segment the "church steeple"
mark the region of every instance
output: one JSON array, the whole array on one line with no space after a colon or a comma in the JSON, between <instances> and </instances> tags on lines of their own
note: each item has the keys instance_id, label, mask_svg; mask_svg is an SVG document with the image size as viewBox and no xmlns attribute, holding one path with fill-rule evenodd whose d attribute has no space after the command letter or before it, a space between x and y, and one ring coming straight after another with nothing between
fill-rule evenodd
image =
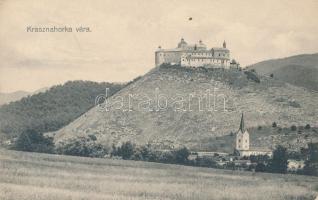
<instances>
[{"instance_id":1,"label":"church steeple","mask_svg":"<svg viewBox=\"0 0 318 200\"><path fill-rule=\"evenodd\" d=\"M240 129L243 134L245 130L244 117L243 113L242 113L240 125Z\"/></svg>"},{"instance_id":2,"label":"church steeple","mask_svg":"<svg viewBox=\"0 0 318 200\"><path fill-rule=\"evenodd\" d=\"M225 39L223 43L223 48L226 48L226 44Z\"/></svg>"},{"instance_id":3,"label":"church steeple","mask_svg":"<svg viewBox=\"0 0 318 200\"><path fill-rule=\"evenodd\" d=\"M242 112L240 127L236 135L236 150L242 151L243 150L249 150L249 134L247 130L245 129L244 116Z\"/></svg>"}]
</instances>

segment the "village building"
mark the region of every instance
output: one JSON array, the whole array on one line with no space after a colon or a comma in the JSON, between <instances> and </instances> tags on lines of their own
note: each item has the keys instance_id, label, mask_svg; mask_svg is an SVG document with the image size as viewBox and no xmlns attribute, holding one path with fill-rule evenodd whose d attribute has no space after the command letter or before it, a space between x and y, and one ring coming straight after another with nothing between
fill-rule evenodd
<instances>
[{"instance_id":1,"label":"village building","mask_svg":"<svg viewBox=\"0 0 318 200\"><path fill-rule=\"evenodd\" d=\"M218 68L239 68L239 64L233 59L231 62L230 57L230 52L227 48L226 43L224 40L222 47L215 47L208 49L206 45L200 40L197 44L189 44L182 38L178 44L176 48L170 49L163 49L160 45L155 54L155 65L158 66L162 64L177 64L183 67L195 67Z\"/></svg>"},{"instance_id":2,"label":"village building","mask_svg":"<svg viewBox=\"0 0 318 200\"><path fill-rule=\"evenodd\" d=\"M292 172L297 172L299 170L303 169L305 165L305 161L301 160L299 160L289 159L288 162L288 166L287 171Z\"/></svg>"},{"instance_id":3,"label":"village building","mask_svg":"<svg viewBox=\"0 0 318 200\"><path fill-rule=\"evenodd\" d=\"M241 157L248 157L252 155L267 155L271 157L272 155L272 151L267 149L251 149L250 146L250 135L246 128L245 127L244 117L243 113L242 113L240 125L239 129L236 135L236 141L235 150L235 154L239 155Z\"/></svg>"}]
</instances>

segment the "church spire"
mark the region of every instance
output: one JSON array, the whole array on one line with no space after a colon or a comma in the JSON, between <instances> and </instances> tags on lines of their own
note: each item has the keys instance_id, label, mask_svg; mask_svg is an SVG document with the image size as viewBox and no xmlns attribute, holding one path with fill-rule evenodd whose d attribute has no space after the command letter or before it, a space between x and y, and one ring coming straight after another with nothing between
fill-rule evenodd
<instances>
[{"instance_id":1,"label":"church spire","mask_svg":"<svg viewBox=\"0 0 318 200\"><path fill-rule=\"evenodd\" d=\"M242 113L240 125L240 129L243 134L245 130L244 118L243 113Z\"/></svg>"}]
</instances>

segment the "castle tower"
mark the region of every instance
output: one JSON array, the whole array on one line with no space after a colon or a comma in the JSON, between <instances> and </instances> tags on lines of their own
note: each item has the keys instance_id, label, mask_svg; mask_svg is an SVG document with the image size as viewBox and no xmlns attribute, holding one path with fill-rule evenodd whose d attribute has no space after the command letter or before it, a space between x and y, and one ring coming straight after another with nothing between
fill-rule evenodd
<instances>
[{"instance_id":1,"label":"castle tower","mask_svg":"<svg viewBox=\"0 0 318 200\"><path fill-rule=\"evenodd\" d=\"M238 151L245 150L249 150L249 134L247 130L245 128L244 117L242 112L240 127L236 135L236 150L240 150Z\"/></svg>"},{"instance_id":2,"label":"castle tower","mask_svg":"<svg viewBox=\"0 0 318 200\"><path fill-rule=\"evenodd\" d=\"M181 41L179 42L177 47L180 48L182 48L183 49L187 47L187 44L185 40L183 39L185 38L181 38Z\"/></svg>"},{"instance_id":3,"label":"castle tower","mask_svg":"<svg viewBox=\"0 0 318 200\"><path fill-rule=\"evenodd\" d=\"M226 44L225 39L223 43L223 48L226 48Z\"/></svg>"}]
</instances>

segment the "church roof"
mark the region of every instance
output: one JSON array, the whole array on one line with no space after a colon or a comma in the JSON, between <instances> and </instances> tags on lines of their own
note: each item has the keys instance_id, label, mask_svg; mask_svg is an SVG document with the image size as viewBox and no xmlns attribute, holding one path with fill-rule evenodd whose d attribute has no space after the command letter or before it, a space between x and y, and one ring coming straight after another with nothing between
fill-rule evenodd
<instances>
[{"instance_id":1,"label":"church roof","mask_svg":"<svg viewBox=\"0 0 318 200\"><path fill-rule=\"evenodd\" d=\"M241 118L240 126L239 130L243 133L245 132L245 128L244 117L243 112Z\"/></svg>"}]
</instances>

